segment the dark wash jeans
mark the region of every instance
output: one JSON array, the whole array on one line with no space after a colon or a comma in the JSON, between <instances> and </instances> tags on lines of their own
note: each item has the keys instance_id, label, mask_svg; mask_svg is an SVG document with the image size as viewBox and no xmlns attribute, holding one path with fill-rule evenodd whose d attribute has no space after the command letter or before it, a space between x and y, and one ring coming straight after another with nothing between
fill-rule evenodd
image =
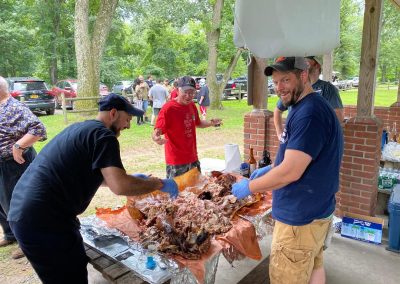
<instances>
[{"instance_id":1,"label":"dark wash jeans","mask_svg":"<svg viewBox=\"0 0 400 284\"><path fill-rule=\"evenodd\" d=\"M47 284L52 283L57 284L61 283L84 284L88 284L88 275L87 270L88 258L85 251L82 238L78 228L74 229L62 229L54 226L54 228L48 227L44 228L37 224L26 224L22 222L18 222L10 221L10 225L14 233L20 247L43 283Z\"/></svg>"},{"instance_id":2,"label":"dark wash jeans","mask_svg":"<svg viewBox=\"0 0 400 284\"><path fill-rule=\"evenodd\" d=\"M12 194L15 186L19 179L25 171L36 156L36 151L31 147L23 156L25 160L25 164L18 164L11 156L9 160L0 160L0 224L3 230L4 234L4 239L9 240L15 240L14 234L11 230L7 220L7 215L9 211Z\"/></svg>"}]
</instances>

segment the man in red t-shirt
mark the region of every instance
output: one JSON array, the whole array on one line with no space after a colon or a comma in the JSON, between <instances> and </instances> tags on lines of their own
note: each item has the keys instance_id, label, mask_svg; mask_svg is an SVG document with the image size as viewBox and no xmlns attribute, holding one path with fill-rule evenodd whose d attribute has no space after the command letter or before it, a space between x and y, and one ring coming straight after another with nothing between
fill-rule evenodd
<instances>
[{"instance_id":1,"label":"man in red t-shirt","mask_svg":"<svg viewBox=\"0 0 400 284\"><path fill-rule=\"evenodd\" d=\"M152 136L153 141L160 145L165 144L165 153L167 177L171 178L177 176L181 175L193 168L196 167L200 170L200 165L197 154L196 131L196 127L203 128L214 126L219 126L222 119L200 120L196 106L193 102L193 98L196 94L195 81L191 76L183 76L178 82L178 95L175 100L171 100L164 105L161 110L158 117Z\"/></svg>"}]
</instances>

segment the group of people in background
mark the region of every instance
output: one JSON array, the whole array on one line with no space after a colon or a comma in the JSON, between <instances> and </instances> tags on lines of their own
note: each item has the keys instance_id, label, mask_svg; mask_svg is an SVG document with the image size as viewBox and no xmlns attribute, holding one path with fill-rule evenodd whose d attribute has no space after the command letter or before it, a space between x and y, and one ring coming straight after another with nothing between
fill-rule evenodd
<instances>
[{"instance_id":1,"label":"group of people in background","mask_svg":"<svg viewBox=\"0 0 400 284\"><path fill-rule=\"evenodd\" d=\"M141 125L149 121L151 125L154 125L158 116L160 110L165 103L171 100L175 100L178 96L178 79L174 80L171 87L169 79L158 79L154 81L152 75L148 75L146 81L141 74L137 79L135 79L130 87L130 91L133 95L133 103L135 107L144 111L144 116L137 116L137 125ZM196 92L195 97L198 102L202 120L206 120L207 107L210 105L209 89L204 78L199 80L200 90ZM150 105L153 109L150 121L147 115L147 110Z\"/></svg>"}]
</instances>

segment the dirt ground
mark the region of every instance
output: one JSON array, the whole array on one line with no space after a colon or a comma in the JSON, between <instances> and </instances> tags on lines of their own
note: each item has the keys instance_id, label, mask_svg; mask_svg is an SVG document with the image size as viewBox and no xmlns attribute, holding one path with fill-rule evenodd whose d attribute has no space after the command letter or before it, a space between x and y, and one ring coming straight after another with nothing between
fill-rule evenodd
<instances>
[{"instance_id":1,"label":"dirt ground","mask_svg":"<svg viewBox=\"0 0 400 284\"><path fill-rule=\"evenodd\" d=\"M146 173L163 178L165 175L165 168L163 147L156 144L150 139L142 141L128 149L123 149L121 153L122 161L128 173ZM236 130L226 129L222 128L204 129L198 129L197 132L199 158L215 158L224 159L224 144L231 143L239 144L241 153L243 155L243 129ZM18 245L12 245L4 248L0 248L0 283L10 284L33 283L41 283L31 266L29 262L25 257L18 260L11 259L11 252L16 249ZM113 208L124 204L125 197L116 196L107 188L100 188L93 199L83 216L94 214L96 207L109 207ZM0 238L2 239L2 232L0 228Z\"/></svg>"}]
</instances>

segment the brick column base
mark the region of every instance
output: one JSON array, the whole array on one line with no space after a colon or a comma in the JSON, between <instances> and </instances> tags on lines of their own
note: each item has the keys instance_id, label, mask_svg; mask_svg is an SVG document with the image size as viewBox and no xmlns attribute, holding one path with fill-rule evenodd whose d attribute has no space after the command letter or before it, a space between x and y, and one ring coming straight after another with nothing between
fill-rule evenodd
<instances>
[{"instance_id":1,"label":"brick column base","mask_svg":"<svg viewBox=\"0 0 400 284\"><path fill-rule=\"evenodd\" d=\"M344 152L340 175L340 189L336 196L337 200L336 211L336 215L343 216L344 212L349 212L371 216L375 216L375 211L377 200L377 187L379 171L379 165L381 154L381 142L382 124L380 119L376 118L365 118L355 117L348 120L344 126Z\"/></svg>"},{"instance_id":2,"label":"brick column base","mask_svg":"<svg viewBox=\"0 0 400 284\"><path fill-rule=\"evenodd\" d=\"M266 110L253 110L252 112L245 114L244 119L244 157L246 161L249 156L250 148L254 148L254 156L257 161L261 158L265 146L271 155L271 159L274 160L279 143L276 135L275 128L273 122L273 112Z\"/></svg>"}]
</instances>

